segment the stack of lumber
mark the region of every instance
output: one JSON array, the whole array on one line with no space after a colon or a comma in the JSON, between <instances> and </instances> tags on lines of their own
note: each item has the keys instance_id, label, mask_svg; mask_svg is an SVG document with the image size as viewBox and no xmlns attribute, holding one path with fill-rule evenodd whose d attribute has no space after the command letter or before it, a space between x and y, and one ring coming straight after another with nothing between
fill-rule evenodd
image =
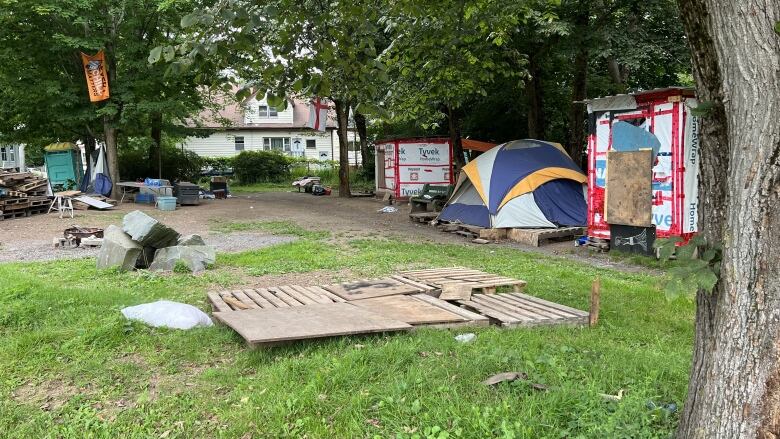
<instances>
[{"instance_id":1,"label":"stack of lumber","mask_svg":"<svg viewBox=\"0 0 780 439\"><path fill-rule=\"evenodd\" d=\"M29 172L11 172L0 170L0 220L21 217L26 217L33 214L44 213L48 210L49 201L46 194L48 181L44 178L40 178Z\"/></svg>"},{"instance_id":2,"label":"stack of lumber","mask_svg":"<svg viewBox=\"0 0 780 439\"><path fill-rule=\"evenodd\" d=\"M347 283L318 286L290 285L266 288L249 288L237 290L212 292L207 294L217 320L235 330L253 347L274 345L298 340L380 332L404 331L420 327L446 328L495 325L508 328L548 325L564 325L585 326L589 313L521 293L526 281L465 268L449 268L407 271L384 278L361 280Z\"/></svg>"}]
</instances>

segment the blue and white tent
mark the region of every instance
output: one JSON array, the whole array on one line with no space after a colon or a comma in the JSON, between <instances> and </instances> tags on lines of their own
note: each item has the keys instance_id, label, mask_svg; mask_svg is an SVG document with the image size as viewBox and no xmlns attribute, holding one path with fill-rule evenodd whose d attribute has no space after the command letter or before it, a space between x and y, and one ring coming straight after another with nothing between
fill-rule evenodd
<instances>
[{"instance_id":1,"label":"blue and white tent","mask_svg":"<svg viewBox=\"0 0 780 439\"><path fill-rule=\"evenodd\" d=\"M489 228L552 228L562 226L583 226L587 224L586 183L587 179L559 144L529 139L509 142L495 147L484 153L463 167L452 196L437 218L442 221L467 224Z\"/></svg>"}]
</instances>

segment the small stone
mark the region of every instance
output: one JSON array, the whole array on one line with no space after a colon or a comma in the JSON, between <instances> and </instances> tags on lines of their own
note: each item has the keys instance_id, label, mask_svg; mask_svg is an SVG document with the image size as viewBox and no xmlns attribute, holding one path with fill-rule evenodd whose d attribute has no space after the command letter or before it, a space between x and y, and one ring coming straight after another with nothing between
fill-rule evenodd
<instances>
[{"instance_id":1,"label":"small stone","mask_svg":"<svg viewBox=\"0 0 780 439\"><path fill-rule=\"evenodd\" d=\"M202 246L207 245L203 239L200 235L194 234L189 235L183 236L179 238L177 245L182 246Z\"/></svg>"},{"instance_id":2,"label":"small stone","mask_svg":"<svg viewBox=\"0 0 780 439\"><path fill-rule=\"evenodd\" d=\"M478 244L486 244L490 243L490 241L486 239L478 238L477 239L473 239L472 242Z\"/></svg>"},{"instance_id":3,"label":"small stone","mask_svg":"<svg viewBox=\"0 0 780 439\"><path fill-rule=\"evenodd\" d=\"M179 261L183 263L191 272L196 273L203 271L209 266L216 262L216 254L215 249L211 246L203 245L205 246L176 246L159 249L155 254L154 260L148 268L153 271L173 271Z\"/></svg>"},{"instance_id":4,"label":"small stone","mask_svg":"<svg viewBox=\"0 0 780 439\"><path fill-rule=\"evenodd\" d=\"M127 214L123 219L123 230L135 241L144 247L150 246L158 249L176 245L180 234L171 228L166 226L150 216L140 211L136 210Z\"/></svg>"},{"instance_id":5,"label":"small stone","mask_svg":"<svg viewBox=\"0 0 780 439\"><path fill-rule=\"evenodd\" d=\"M135 242L124 232L118 226L110 225L104 232L103 244L97 258L97 268L102 269L114 267L118 267L124 271L133 270L138 257L142 250L141 246Z\"/></svg>"}]
</instances>

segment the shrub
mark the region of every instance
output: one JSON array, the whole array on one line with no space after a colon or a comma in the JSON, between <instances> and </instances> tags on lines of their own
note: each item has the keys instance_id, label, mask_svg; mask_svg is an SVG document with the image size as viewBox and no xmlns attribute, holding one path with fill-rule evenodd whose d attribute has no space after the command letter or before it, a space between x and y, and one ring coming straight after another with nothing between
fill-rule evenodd
<instances>
[{"instance_id":1,"label":"shrub","mask_svg":"<svg viewBox=\"0 0 780 439\"><path fill-rule=\"evenodd\" d=\"M119 149L119 167L121 179L126 181L130 180L143 179L148 177L157 178L157 157L149 157L150 139L131 138L126 145L122 145ZM203 166L203 159L192 151L181 149L172 142L164 141L162 147L162 177L172 181L178 180L183 181L197 181Z\"/></svg>"},{"instance_id":2,"label":"shrub","mask_svg":"<svg viewBox=\"0 0 780 439\"><path fill-rule=\"evenodd\" d=\"M269 151L245 151L233 158L233 168L234 174L242 184L246 184L272 182L281 182L290 179L290 172L291 160L287 157L277 152Z\"/></svg>"}]
</instances>

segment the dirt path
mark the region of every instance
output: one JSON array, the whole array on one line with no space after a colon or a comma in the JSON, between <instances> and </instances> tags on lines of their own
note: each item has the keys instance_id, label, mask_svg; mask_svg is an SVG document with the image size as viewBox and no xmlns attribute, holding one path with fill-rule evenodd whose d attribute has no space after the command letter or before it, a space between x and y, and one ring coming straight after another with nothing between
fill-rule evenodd
<instances>
[{"instance_id":1,"label":"dirt path","mask_svg":"<svg viewBox=\"0 0 780 439\"><path fill-rule=\"evenodd\" d=\"M351 239L359 237L387 237L418 242L450 243L471 246L469 241L457 235L441 232L435 228L409 221L406 206L399 206L396 213L377 213L384 205L381 201L371 198L344 199L332 196L318 197L298 192L268 192L240 196L225 200L203 200L200 206L184 206L173 212L158 211L151 206L126 203L111 211L77 211L75 218L60 219L54 214L33 216L28 218L0 221L0 261L27 260L44 260L90 256L95 253L79 249L67 251L52 248L52 239L61 236L64 229L72 225L88 227L106 227L111 224L119 224L126 213L136 209L144 211L184 234L197 233L209 237L209 228L217 222L246 221L292 221L307 229L332 231L336 239ZM572 242L568 241L537 248L515 243L487 244L575 259L600 267L634 272L651 271L651 269L611 261L602 255L574 248ZM255 233L227 239L212 239L222 251L239 251L273 244L275 240L266 235Z\"/></svg>"}]
</instances>

